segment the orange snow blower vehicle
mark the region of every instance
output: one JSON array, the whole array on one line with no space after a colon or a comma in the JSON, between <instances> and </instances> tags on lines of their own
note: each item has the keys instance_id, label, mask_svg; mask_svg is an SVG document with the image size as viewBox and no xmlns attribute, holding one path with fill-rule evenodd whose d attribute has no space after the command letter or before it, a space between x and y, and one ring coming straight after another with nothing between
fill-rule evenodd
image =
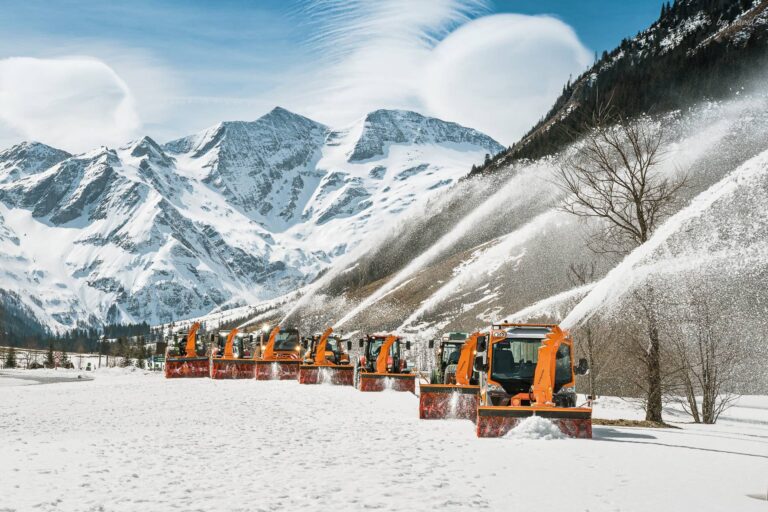
<instances>
[{"instance_id":1,"label":"orange snow blower vehicle","mask_svg":"<svg viewBox=\"0 0 768 512\"><path fill-rule=\"evenodd\" d=\"M278 325L271 332L266 345L258 348L258 354L255 358L255 379L260 380L290 380L297 379L301 362L301 343L298 329L292 328L283 328Z\"/></svg>"},{"instance_id":2,"label":"orange snow blower vehicle","mask_svg":"<svg viewBox=\"0 0 768 512\"><path fill-rule=\"evenodd\" d=\"M209 361L203 341L196 336L201 324L195 322L187 333L180 332L173 335L166 349L165 378L174 378L187 377L192 378L209 377Z\"/></svg>"},{"instance_id":3,"label":"orange snow blower vehicle","mask_svg":"<svg viewBox=\"0 0 768 512\"><path fill-rule=\"evenodd\" d=\"M478 340L475 368L480 372L480 403L477 410L476 424L478 437L499 437L504 435L528 417L537 416L548 419L567 436L579 438L592 438L592 410L590 406L576 407L575 376L586 374L588 370L586 359L580 359L578 366L574 366L573 341L568 333L556 325L501 323L493 326L487 340Z\"/></svg>"},{"instance_id":4,"label":"orange snow blower vehicle","mask_svg":"<svg viewBox=\"0 0 768 512\"><path fill-rule=\"evenodd\" d=\"M255 361L253 357L253 336L240 334L236 328L228 332L211 333L212 354L211 359L211 379L253 379L255 374Z\"/></svg>"},{"instance_id":5,"label":"orange snow blower vehicle","mask_svg":"<svg viewBox=\"0 0 768 512\"><path fill-rule=\"evenodd\" d=\"M478 384L479 376L474 367L476 348L479 340L483 341L487 339L487 333L474 332L468 338L466 333L449 333L443 336L437 353L437 367L430 384L420 384L419 407L419 419L442 419L451 418L476 420L480 389ZM434 348L434 340L430 340L429 348Z\"/></svg>"},{"instance_id":6,"label":"orange snow blower vehicle","mask_svg":"<svg viewBox=\"0 0 768 512\"><path fill-rule=\"evenodd\" d=\"M351 348L351 342L347 341L347 351L344 350L343 341L340 337L332 335L333 329L329 327L322 335L316 335L309 339L304 341L306 351L304 361L299 368L299 383L304 384L310 384L327 383L337 385L347 385L352 386L354 382L354 368L350 363L348 352Z\"/></svg>"},{"instance_id":7,"label":"orange snow blower vehicle","mask_svg":"<svg viewBox=\"0 0 768 512\"><path fill-rule=\"evenodd\" d=\"M402 340L399 336L392 334L377 334L368 336L359 340L359 347L361 351L356 363L356 383L359 390L364 391L380 391L387 390L415 392L416 375L409 370L404 352L410 350L410 342Z\"/></svg>"}]
</instances>

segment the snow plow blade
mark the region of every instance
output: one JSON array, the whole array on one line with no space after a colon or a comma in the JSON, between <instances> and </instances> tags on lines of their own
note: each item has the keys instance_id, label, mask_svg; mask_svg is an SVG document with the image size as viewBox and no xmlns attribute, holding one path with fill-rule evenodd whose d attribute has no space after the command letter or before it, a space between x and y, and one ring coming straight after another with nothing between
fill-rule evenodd
<instances>
[{"instance_id":1,"label":"snow plow blade","mask_svg":"<svg viewBox=\"0 0 768 512\"><path fill-rule=\"evenodd\" d=\"M208 357L180 357L178 358L167 358L165 366L165 378L198 378L209 377L209 361Z\"/></svg>"},{"instance_id":2,"label":"snow plow blade","mask_svg":"<svg viewBox=\"0 0 768 512\"><path fill-rule=\"evenodd\" d=\"M300 361L296 360L272 361L255 360L255 376L256 380L296 380L298 376L299 372Z\"/></svg>"},{"instance_id":3,"label":"snow plow blade","mask_svg":"<svg viewBox=\"0 0 768 512\"><path fill-rule=\"evenodd\" d=\"M475 385L422 384L420 386L419 415L420 419L469 419L475 422L477 415L477 409L479 401L479 386Z\"/></svg>"},{"instance_id":4,"label":"snow plow blade","mask_svg":"<svg viewBox=\"0 0 768 512\"><path fill-rule=\"evenodd\" d=\"M357 386L360 391L370 391L375 392L389 390L415 393L415 386L416 376L413 374L399 374L381 373L361 372L358 376L358 381Z\"/></svg>"},{"instance_id":5,"label":"snow plow blade","mask_svg":"<svg viewBox=\"0 0 768 512\"><path fill-rule=\"evenodd\" d=\"M354 382L354 367L350 365L322 366L313 365L300 365L298 378L301 384L320 384L343 385L352 386Z\"/></svg>"},{"instance_id":6,"label":"snow plow blade","mask_svg":"<svg viewBox=\"0 0 768 512\"><path fill-rule=\"evenodd\" d=\"M480 406L477 410L477 437L502 437L514 428L527 417L538 416L549 420L561 430L566 436L574 438L592 438L592 408L569 408L522 406Z\"/></svg>"},{"instance_id":7,"label":"snow plow blade","mask_svg":"<svg viewBox=\"0 0 768 512\"><path fill-rule=\"evenodd\" d=\"M255 372L255 361L251 359L222 359L214 358L211 362L211 371L210 375L212 379L253 379Z\"/></svg>"}]
</instances>

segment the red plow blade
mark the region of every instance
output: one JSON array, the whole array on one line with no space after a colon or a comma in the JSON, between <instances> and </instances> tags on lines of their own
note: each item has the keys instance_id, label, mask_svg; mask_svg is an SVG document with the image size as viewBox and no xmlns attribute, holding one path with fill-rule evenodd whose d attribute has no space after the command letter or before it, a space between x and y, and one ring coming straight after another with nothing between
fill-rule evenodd
<instances>
[{"instance_id":1,"label":"red plow blade","mask_svg":"<svg viewBox=\"0 0 768 512\"><path fill-rule=\"evenodd\" d=\"M306 365L301 365L299 369L299 373L298 377L301 384L320 384L343 385L353 386L354 380L354 367L350 365L328 366Z\"/></svg>"},{"instance_id":2,"label":"red plow blade","mask_svg":"<svg viewBox=\"0 0 768 512\"><path fill-rule=\"evenodd\" d=\"M415 386L416 376L412 374L367 373L361 372L358 377L358 386L359 391L374 392L389 390L415 393Z\"/></svg>"},{"instance_id":3,"label":"red plow blade","mask_svg":"<svg viewBox=\"0 0 768 512\"><path fill-rule=\"evenodd\" d=\"M295 380L298 378L300 362L297 360L267 361L259 360L255 360L255 376L256 380Z\"/></svg>"},{"instance_id":4,"label":"red plow blade","mask_svg":"<svg viewBox=\"0 0 768 512\"><path fill-rule=\"evenodd\" d=\"M184 357L182 358L167 358L165 366L165 378L198 378L209 377L209 359L206 357Z\"/></svg>"},{"instance_id":5,"label":"red plow blade","mask_svg":"<svg viewBox=\"0 0 768 512\"><path fill-rule=\"evenodd\" d=\"M211 364L211 378L216 379L253 379L255 372L255 361L251 359L244 359L240 360L234 359L212 359Z\"/></svg>"},{"instance_id":6,"label":"red plow blade","mask_svg":"<svg viewBox=\"0 0 768 512\"><path fill-rule=\"evenodd\" d=\"M420 419L469 419L475 422L479 398L479 386L469 386L434 384L420 384L419 415Z\"/></svg>"},{"instance_id":7,"label":"red plow blade","mask_svg":"<svg viewBox=\"0 0 768 512\"><path fill-rule=\"evenodd\" d=\"M588 408L527 407L497 406L482 406L477 408L477 437L502 437L517 426L523 420L532 416L538 416L550 420L566 436L574 438L592 438L592 410Z\"/></svg>"}]
</instances>

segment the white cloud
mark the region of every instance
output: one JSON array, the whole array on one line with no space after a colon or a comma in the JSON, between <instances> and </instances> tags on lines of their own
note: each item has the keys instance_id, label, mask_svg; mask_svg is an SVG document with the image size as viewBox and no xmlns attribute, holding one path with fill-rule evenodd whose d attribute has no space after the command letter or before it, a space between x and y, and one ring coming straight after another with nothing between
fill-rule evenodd
<instances>
[{"instance_id":1,"label":"white cloud","mask_svg":"<svg viewBox=\"0 0 768 512\"><path fill-rule=\"evenodd\" d=\"M430 113L481 130L507 144L514 142L528 130L552 105L570 74L577 76L591 63L592 57L589 51L583 46L570 26L552 17L500 14L474 20L457 29L435 47L427 64L421 90L421 97Z\"/></svg>"},{"instance_id":2,"label":"white cloud","mask_svg":"<svg viewBox=\"0 0 768 512\"><path fill-rule=\"evenodd\" d=\"M138 135L141 125L133 95L126 84L115 71L102 61L86 57L73 57L54 59L44 59L25 57L14 57L0 60L0 122L18 134L21 138L39 141L71 151L84 151L99 145L118 145Z\"/></svg>"},{"instance_id":3,"label":"white cloud","mask_svg":"<svg viewBox=\"0 0 768 512\"><path fill-rule=\"evenodd\" d=\"M317 34L308 41L316 48L318 57L316 64L288 98L288 104L322 121L336 125L353 120L376 108L403 108L412 109L482 130L506 144L514 142L551 107L569 76L580 74L591 62L592 56L569 25L553 17L506 14L482 16L486 11L486 2L479 0L362 0L353 2L322 0L311 5L305 14L315 20Z\"/></svg>"},{"instance_id":4,"label":"white cloud","mask_svg":"<svg viewBox=\"0 0 768 512\"><path fill-rule=\"evenodd\" d=\"M307 75L292 91L293 99L288 104L299 103L299 109L322 121L334 124L350 121L376 108L422 108L418 85L425 63L429 61L432 49L438 41L456 27L484 11L486 2L481 0L316 0L306 4L305 18L310 20L308 30L313 33L308 42L317 58Z\"/></svg>"}]
</instances>

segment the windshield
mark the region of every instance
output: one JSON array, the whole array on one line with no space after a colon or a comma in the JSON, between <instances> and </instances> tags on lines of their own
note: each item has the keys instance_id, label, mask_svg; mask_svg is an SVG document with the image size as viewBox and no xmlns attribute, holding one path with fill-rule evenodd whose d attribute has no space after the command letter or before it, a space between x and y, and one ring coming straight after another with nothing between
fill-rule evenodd
<instances>
[{"instance_id":1,"label":"windshield","mask_svg":"<svg viewBox=\"0 0 768 512\"><path fill-rule=\"evenodd\" d=\"M374 359L378 357L380 351L382 346L386 340L386 337L378 337L374 338L370 338L367 349L369 359ZM390 349L390 355L395 355L399 345L399 341L395 341L395 342Z\"/></svg>"},{"instance_id":2,"label":"windshield","mask_svg":"<svg viewBox=\"0 0 768 512\"><path fill-rule=\"evenodd\" d=\"M326 347L325 349L327 353L329 351L336 352L340 351L341 344L339 339L332 337L328 337L326 341ZM320 342L320 338L315 338L312 342L311 348L312 354L316 353L317 348Z\"/></svg>"},{"instance_id":3,"label":"windshield","mask_svg":"<svg viewBox=\"0 0 768 512\"><path fill-rule=\"evenodd\" d=\"M556 368L555 381L558 386L571 382L572 378L572 367L570 346L563 344L559 348L556 357Z\"/></svg>"},{"instance_id":4,"label":"windshield","mask_svg":"<svg viewBox=\"0 0 768 512\"><path fill-rule=\"evenodd\" d=\"M275 338L274 350L279 351L295 351L300 345L299 336L297 331L280 331Z\"/></svg>"},{"instance_id":5,"label":"windshield","mask_svg":"<svg viewBox=\"0 0 768 512\"><path fill-rule=\"evenodd\" d=\"M542 343L542 339L509 339L505 341L496 343L493 347L491 378L499 382L507 381L524 381L532 384L538 359L538 350ZM562 344L557 351L555 364L556 368L555 379L557 387L572 381L570 345Z\"/></svg>"},{"instance_id":6,"label":"windshield","mask_svg":"<svg viewBox=\"0 0 768 512\"><path fill-rule=\"evenodd\" d=\"M538 357L538 349L541 345L541 339L508 339L493 345L491 379L499 381L512 381L510 380L532 382Z\"/></svg>"},{"instance_id":7,"label":"windshield","mask_svg":"<svg viewBox=\"0 0 768 512\"><path fill-rule=\"evenodd\" d=\"M441 362L446 365L451 365L458 364L460 353L461 348L461 344L445 343L443 347L441 358Z\"/></svg>"}]
</instances>

